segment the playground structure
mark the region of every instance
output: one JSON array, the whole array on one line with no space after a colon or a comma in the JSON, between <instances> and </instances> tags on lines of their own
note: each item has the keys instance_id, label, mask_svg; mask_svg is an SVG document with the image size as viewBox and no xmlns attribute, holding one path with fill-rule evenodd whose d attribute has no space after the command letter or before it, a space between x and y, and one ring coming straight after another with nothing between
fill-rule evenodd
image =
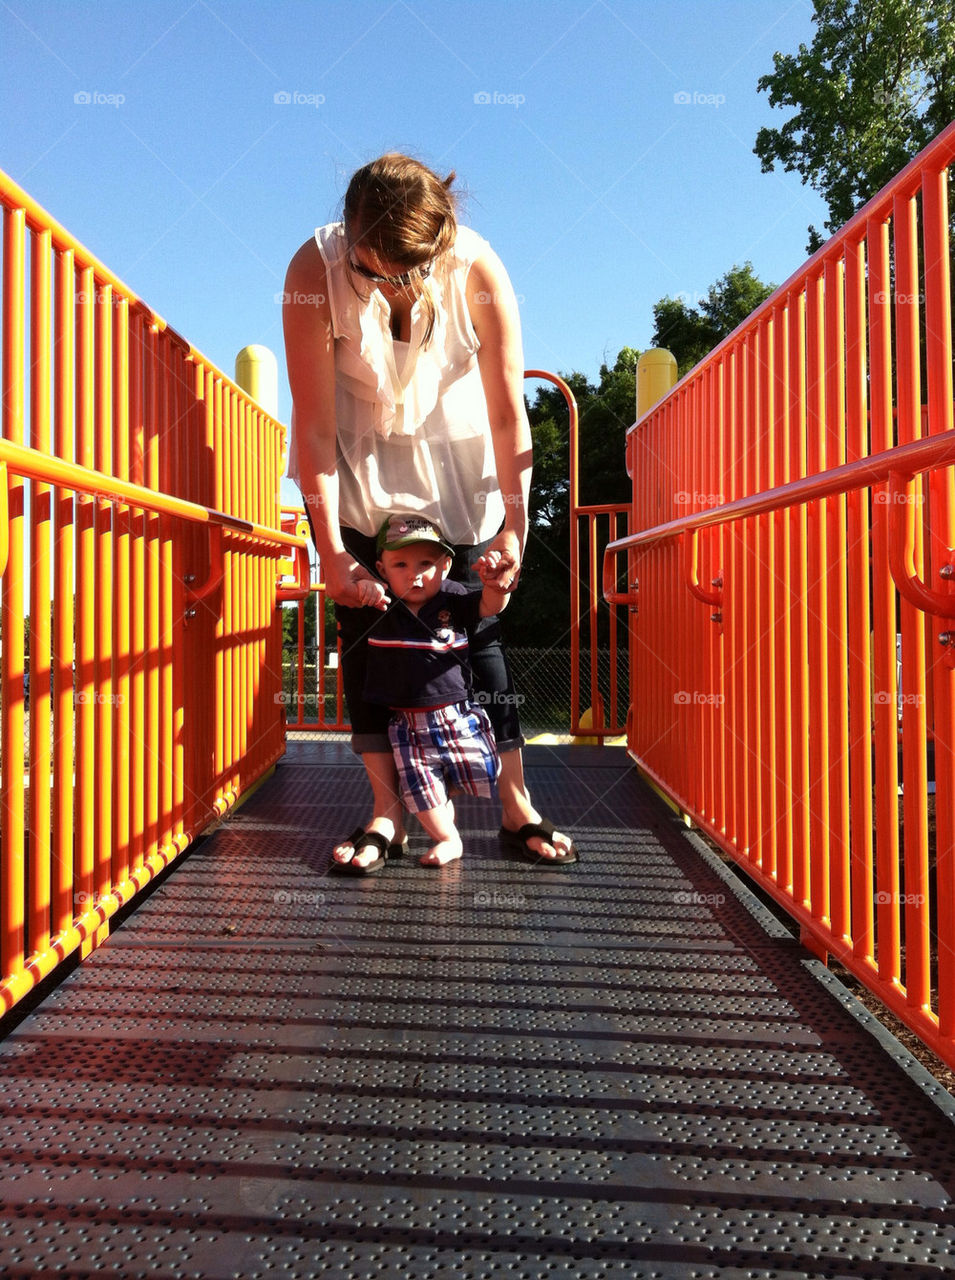
<instances>
[{"instance_id":1,"label":"playground structure","mask_svg":"<svg viewBox=\"0 0 955 1280\"><path fill-rule=\"evenodd\" d=\"M955 1063L955 874L953 870L955 517L948 169L955 152L955 125L944 133L629 432L626 459L634 500L621 509L572 507L587 532L586 553L573 563L587 598L574 623L597 619L600 570L613 631L629 649L627 749L645 775L794 915L810 948L837 956L949 1063ZM2 484L2 789L0 793L0 995L9 1009L73 951L87 952L107 936L110 917L267 774L286 748L277 603L303 595L304 537L277 504L285 435L280 423L176 333L8 179L4 179ZM574 727L598 738L619 730L592 690L574 706Z\"/></svg>"}]
</instances>

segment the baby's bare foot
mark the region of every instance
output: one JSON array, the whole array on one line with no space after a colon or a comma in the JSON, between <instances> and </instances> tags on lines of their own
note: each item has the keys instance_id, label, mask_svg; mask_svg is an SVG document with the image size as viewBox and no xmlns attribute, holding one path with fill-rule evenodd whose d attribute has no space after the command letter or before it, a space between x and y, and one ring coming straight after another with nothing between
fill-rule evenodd
<instances>
[{"instance_id":1,"label":"baby's bare foot","mask_svg":"<svg viewBox=\"0 0 955 1280\"><path fill-rule=\"evenodd\" d=\"M448 839L437 843L428 850L419 860L421 865L427 867L440 867L461 858L463 854L463 846L461 841Z\"/></svg>"}]
</instances>

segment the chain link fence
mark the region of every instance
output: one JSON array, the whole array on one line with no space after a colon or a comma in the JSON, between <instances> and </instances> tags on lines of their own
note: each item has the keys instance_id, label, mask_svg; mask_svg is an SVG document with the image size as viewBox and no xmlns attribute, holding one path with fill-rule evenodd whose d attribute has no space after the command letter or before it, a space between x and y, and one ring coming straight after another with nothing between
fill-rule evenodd
<instances>
[{"instance_id":1,"label":"chain link fence","mask_svg":"<svg viewBox=\"0 0 955 1280\"><path fill-rule=\"evenodd\" d=\"M516 691L521 699L520 708L523 729L527 736L545 733L569 733L571 729L571 681L572 657L570 648L518 648L507 649ZM611 649L597 650L597 690L602 701L605 721L611 714L611 675L613 656ZM591 707L594 701L591 689L591 652L581 649L579 669L580 709L582 715ZM617 655L617 718L625 719L628 685L627 656L624 652Z\"/></svg>"},{"instance_id":2,"label":"chain link fence","mask_svg":"<svg viewBox=\"0 0 955 1280\"><path fill-rule=\"evenodd\" d=\"M507 652L512 671L524 735L528 737L546 733L567 735L571 730L571 649L556 648L509 648ZM319 715L318 670L314 652L306 655L303 693L299 695L295 648L283 650L283 693L289 721L295 721L301 704L302 718L307 724L329 725L335 723L337 714L337 671L335 666L325 666L323 706ZM597 650L597 683L606 721L615 711L618 725L624 721L628 701L629 677L626 649L619 651L616 657L616 708L611 703L613 653L608 647ZM580 650L580 708L582 713L592 706L591 682L591 655L589 650Z\"/></svg>"}]
</instances>

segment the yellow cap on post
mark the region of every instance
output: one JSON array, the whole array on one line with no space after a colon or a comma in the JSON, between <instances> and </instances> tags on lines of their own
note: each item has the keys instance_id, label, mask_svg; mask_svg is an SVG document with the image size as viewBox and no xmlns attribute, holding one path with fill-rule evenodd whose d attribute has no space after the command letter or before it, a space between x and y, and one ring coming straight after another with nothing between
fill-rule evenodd
<instances>
[{"instance_id":1,"label":"yellow cap on post","mask_svg":"<svg viewBox=\"0 0 955 1280\"><path fill-rule=\"evenodd\" d=\"M645 414L676 385L677 379L677 361L669 350L658 348L652 348L642 353L638 360L636 375L636 415L638 420Z\"/></svg>"},{"instance_id":2,"label":"yellow cap on post","mask_svg":"<svg viewBox=\"0 0 955 1280\"><path fill-rule=\"evenodd\" d=\"M276 357L270 349L261 345L248 345L238 353L235 363L235 380L239 387L255 400L271 417L278 418L278 370Z\"/></svg>"}]
</instances>

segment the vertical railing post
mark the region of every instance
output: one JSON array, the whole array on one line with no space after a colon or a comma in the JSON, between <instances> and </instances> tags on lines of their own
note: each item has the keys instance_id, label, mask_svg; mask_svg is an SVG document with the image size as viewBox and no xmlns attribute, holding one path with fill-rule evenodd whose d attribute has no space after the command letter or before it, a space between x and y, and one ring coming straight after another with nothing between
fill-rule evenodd
<instances>
[{"instance_id":1,"label":"vertical railing post","mask_svg":"<svg viewBox=\"0 0 955 1280\"><path fill-rule=\"evenodd\" d=\"M2 787L0 791L0 960L4 974L17 974L23 969L25 944L25 900L24 849L25 827L23 775L25 756L23 738L24 687L23 580L18 570L23 554L24 482L12 473L1 481L9 486L7 505L9 527L7 568L2 581L2 659L0 663L0 696L2 700ZM25 362L26 226L23 210L5 210L3 244L2 437L21 444L24 436L25 394L24 371Z\"/></svg>"},{"instance_id":2,"label":"vertical railing post","mask_svg":"<svg viewBox=\"0 0 955 1280\"><path fill-rule=\"evenodd\" d=\"M49 947L52 919L52 836L51 791L52 746L49 730L51 710L51 487L35 481L31 484L30 609L30 791L29 852L31 909L29 919L30 951L44 951ZM52 405L52 239L48 229L34 234L32 250L31 367L31 447L45 453L50 452Z\"/></svg>"}]
</instances>

